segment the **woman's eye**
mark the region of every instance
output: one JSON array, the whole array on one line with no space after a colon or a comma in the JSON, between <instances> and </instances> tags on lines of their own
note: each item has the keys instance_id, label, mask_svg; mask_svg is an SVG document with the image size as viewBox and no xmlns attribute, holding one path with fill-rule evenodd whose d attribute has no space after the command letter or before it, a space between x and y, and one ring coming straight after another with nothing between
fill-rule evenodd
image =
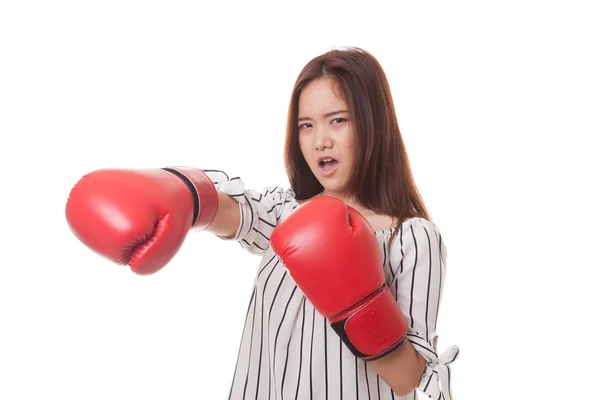
<instances>
[{"instance_id":1,"label":"woman's eye","mask_svg":"<svg viewBox=\"0 0 600 400\"><path fill-rule=\"evenodd\" d=\"M340 123L346 120L343 118L336 118L332 120L332 123Z\"/></svg>"},{"instance_id":2,"label":"woman's eye","mask_svg":"<svg viewBox=\"0 0 600 400\"><path fill-rule=\"evenodd\" d=\"M299 129L300 130L309 128L310 124L308 123L304 123L306 124L302 124L298 127Z\"/></svg>"}]
</instances>

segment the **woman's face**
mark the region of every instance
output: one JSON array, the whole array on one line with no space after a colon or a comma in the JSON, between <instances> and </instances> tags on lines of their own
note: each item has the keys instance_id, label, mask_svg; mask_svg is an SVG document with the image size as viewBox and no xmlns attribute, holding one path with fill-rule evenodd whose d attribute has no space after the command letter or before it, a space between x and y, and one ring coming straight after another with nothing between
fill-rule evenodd
<instances>
[{"instance_id":1,"label":"woman's face","mask_svg":"<svg viewBox=\"0 0 600 400\"><path fill-rule=\"evenodd\" d=\"M313 81L302 90L299 99L298 117L299 139L300 148L305 159L312 172L324 188L324 194L329 195L348 196L347 189L353 161L353 123L351 122L346 102L336 94L337 88L336 82L330 78L320 78Z\"/></svg>"}]
</instances>

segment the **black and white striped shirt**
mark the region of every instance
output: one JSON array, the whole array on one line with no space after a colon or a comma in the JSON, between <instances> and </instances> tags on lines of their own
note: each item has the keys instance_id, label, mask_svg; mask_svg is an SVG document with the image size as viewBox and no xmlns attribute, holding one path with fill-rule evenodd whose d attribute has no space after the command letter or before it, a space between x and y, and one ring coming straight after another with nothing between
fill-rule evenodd
<instances>
[{"instance_id":1,"label":"black and white striped shirt","mask_svg":"<svg viewBox=\"0 0 600 400\"><path fill-rule=\"evenodd\" d=\"M262 191L247 190L239 178L229 179L224 172L204 170L213 179L218 190L227 193L239 202L241 214L241 221L234 238L245 249L262 257L257 273L247 312L229 397L230 400L362 399L380 400L417 399L417 390L404 397L395 395L387 384L370 368L369 364L355 357L345 346L324 317L320 315L295 284L270 247L269 238L275 226L299 206L292 191L277 187L266 188ZM377 231L387 283L408 321L409 330L407 338L427 362L427 368L417 389L431 398L451 400L449 364L458 356L458 347L452 346L439 358L434 345L437 334L436 325L445 272L446 249L439 230L434 224L423 218L413 218L403 222L400 233L388 247L391 230Z\"/></svg>"}]
</instances>

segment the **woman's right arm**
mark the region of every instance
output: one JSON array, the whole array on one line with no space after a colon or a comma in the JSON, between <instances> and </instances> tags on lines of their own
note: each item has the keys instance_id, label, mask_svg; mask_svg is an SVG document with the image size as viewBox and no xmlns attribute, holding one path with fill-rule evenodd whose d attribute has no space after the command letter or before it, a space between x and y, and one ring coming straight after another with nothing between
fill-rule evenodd
<instances>
[{"instance_id":1,"label":"woman's right arm","mask_svg":"<svg viewBox=\"0 0 600 400\"><path fill-rule=\"evenodd\" d=\"M294 191L277 186L266 186L260 191L245 188L244 182L238 176L230 178L224 171L216 170L203 170L211 179L217 190L218 202L218 209L213 220L206 229L222 239L236 240L245 249L253 254L262 255L270 246L270 235L282 216L297 206Z\"/></svg>"},{"instance_id":2,"label":"woman's right arm","mask_svg":"<svg viewBox=\"0 0 600 400\"><path fill-rule=\"evenodd\" d=\"M207 231L227 239L232 239L235 235L239 226L240 220L240 204L234 199L225 193L218 191L218 199L219 203L218 210L211 224L208 226Z\"/></svg>"}]
</instances>

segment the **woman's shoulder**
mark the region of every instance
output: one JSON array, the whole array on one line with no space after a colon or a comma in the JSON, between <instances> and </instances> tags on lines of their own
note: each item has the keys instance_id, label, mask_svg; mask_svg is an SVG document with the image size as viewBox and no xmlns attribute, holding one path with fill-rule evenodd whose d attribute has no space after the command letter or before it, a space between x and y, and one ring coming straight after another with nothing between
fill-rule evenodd
<instances>
[{"instance_id":1,"label":"woman's shoulder","mask_svg":"<svg viewBox=\"0 0 600 400\"><path fill-rule=\"evenodd\" d=\"M420 216L412 216L414 217L409 217L405 219L401 225L402 230L404 231L412 229L414 232L414 229L418 229L429 232L435 232L439 234L440 230L436 224L428 219Z\"/></svg>"},{"instance_id":2,"label":"woman's shoulder","mask_svg":"<svg viewBox=\"0 0 600 400\"><path fill-rule=\"evenodd\" d=\"M377 232L378 236L384 239L393 239L390 243L391 247L403 248L408 246L428 244L429 245L437 243L441 240L441 231L436 224L426 218L418 216L415 216L404 219L397 229L395 227L387 230Z\"/></svg>"},{"instance_id":3,"label":"woman's shoulder","mask_svg":"<svg viewBox=\"0 0 600 400\"><path fill-rule=\"evenodd\" d=\"M375 232L384 234L390 238L393 234L398 242L406 239L407 235L413 235L416 231L421 232L427 231L439 235L440 231L438 227L433 222L423 217L417 216L405 217L400 224L396 223L397 219L393 219L392 225L386 228L380 229L374 229Z\"/></svg>"}]
</instances>

